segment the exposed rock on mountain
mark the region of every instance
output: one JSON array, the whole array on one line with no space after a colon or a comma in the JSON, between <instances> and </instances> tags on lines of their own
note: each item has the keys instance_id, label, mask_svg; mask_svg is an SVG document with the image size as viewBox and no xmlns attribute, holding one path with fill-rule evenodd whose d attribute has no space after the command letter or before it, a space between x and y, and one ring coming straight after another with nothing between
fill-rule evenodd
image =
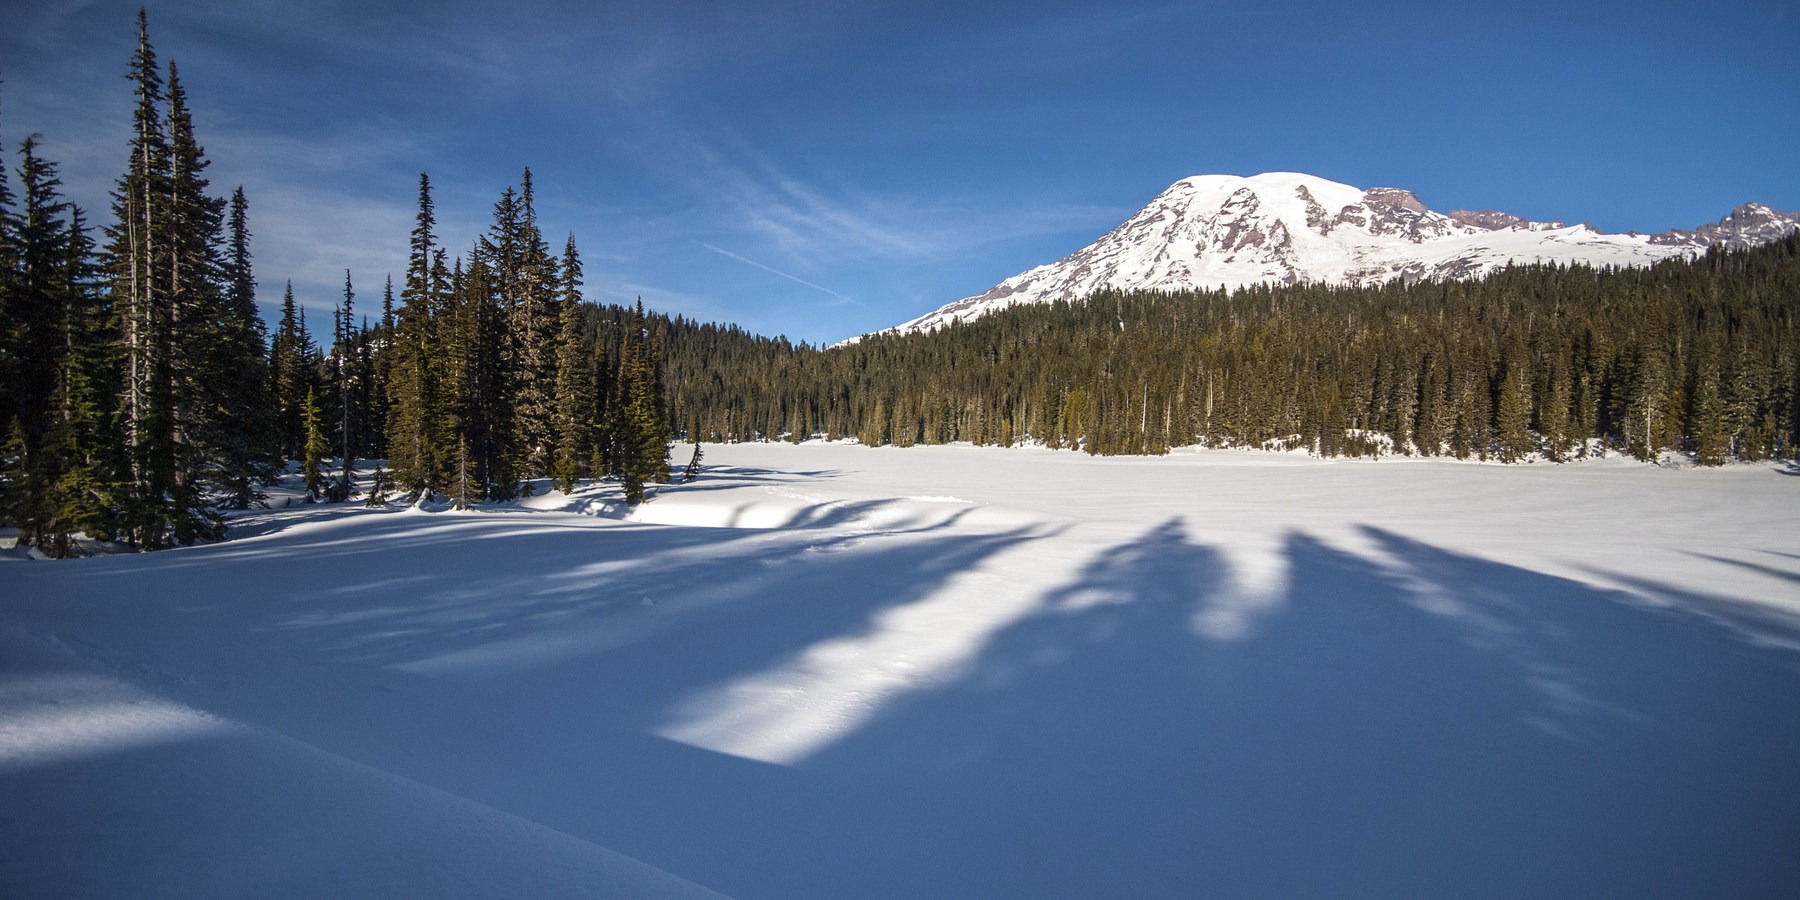
<instances>
[{"instance_id":1,"label":"exposed rock on mountain","mask_svg":"<svg viewBox=\"0 0 1800 900\"><path fill-rule=\"evenodd\" d=\"M1498 211L1433 212L1410 191L1392 188L1362 189L1303 174L1271 173L1249 177L1210 175L1180 180L1114 230L1062 260L1021 273L979 295L957 301L894 329L924 330L972 318L1015 304L1077 298L1100 288L1166 290L1316 283L1369 286L1398 278L1407 280L1475 277L1512 263L1554 262L1636 266L1717 246L1743 248L1778 239L1800 228L1800 213L1783 213L1759 204L1745 204L1717 223L1655 235L1603 234L1586 225L1533 221Z\"/></svg>"}]
</instances>

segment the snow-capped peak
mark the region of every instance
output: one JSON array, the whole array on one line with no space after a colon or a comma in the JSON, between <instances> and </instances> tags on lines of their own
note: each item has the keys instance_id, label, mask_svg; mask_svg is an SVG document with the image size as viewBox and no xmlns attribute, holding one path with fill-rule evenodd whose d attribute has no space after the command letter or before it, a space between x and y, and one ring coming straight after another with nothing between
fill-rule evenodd
<instances>
[{"instance_id":1,"label":"snow-capped peak","mask_svg":"<svg viewBox=\"0 0 1800 900\"><path fill-rule=\"evenodd\" d=\"M1493 210L1433 212L1413 192L1395 188L1363 189L1300 173L1278 172L1250 176L1200 175L1178 180L1120 226L1062 260L1021 273L978 295L960 300L897 327L894 331L920 331L974 318L1014 304L1074 299L1102 288L1137 290L1230 289L1257 284L1290 285L1304 283L1367 285L1398 279L1473 278L1512 263L1555 262L1637 266L1715 246L1746 247L1778 239L1800 228L1800 214L1779 212L1761 204L1745 204L1715 224L1657 235L1603 234L1586 225L1533 221Z\"/></svg>"}]
</instances>

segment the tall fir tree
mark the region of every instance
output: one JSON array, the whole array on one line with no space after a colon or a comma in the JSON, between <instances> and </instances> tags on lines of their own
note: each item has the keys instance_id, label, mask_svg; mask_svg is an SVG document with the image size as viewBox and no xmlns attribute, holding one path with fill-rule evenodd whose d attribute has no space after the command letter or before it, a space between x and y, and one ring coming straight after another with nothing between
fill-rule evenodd
<instances>
[{"instance_id":1,"label":"tall fir tree","mask_svg":"<svg viewBox=\"0 0 1800 900\"><path fill-rule=\"evenodd\" d=\"M387 440L389 413L391 407L390 390L394 360L393 347L396 328L393 279L390 274L386 279L383 290L381 317L372 339L366 342L369 352L369 412L367 432L371 457L384 460L388 457Z\"/></svg>"},{"instance_id":2,"label":"tall fir tree","mask_svg":"<svg viewBox=\"0 0 1800 900\"><path fill-rule=\"evenodd\" d=\"M168 192L170 151L162 114L162 78L149 37L145 10L138 13L138 40L127 77L135 85L134 128L125 172L113 191L114 224L108 229L107 262L112 298L121 320L124 357L121 408L132 493L125 518L124 539L138 546L155 547L169 540L159 499L173 492L174 450L170 440L173 416L169 361L172 311L165 284L158 276L167 269L169 234Z\"/></svg>"},{"instance_id":3,"label":"tall fir tree","mask_svg":"<svg viewBox=\"0 0 1800 900\"><path fill-rule=\"evenodd\" d=\"M1707 349L1698 354L1688 391L1688 428L1696 463L1705 466L1719 466L1727 460L1733 433L1728 424L1725 397L1721 387L1720 369L1714 351Z\"/></svg>"},{"instance_id":4,"label":"tall fir tree","mask_svg":"<svg viewBox=\"0 0 1800 900\"><path fill-rule=\"evenodd\" d=\"M16 417L17 410L16 387L19 362L21 325L14 295L19 252L13 196L6 165L0 160L0 429L8 429Z\"/></svg>"},{"instance_id":5,"label":"tall fir tree","mask_svg":"<svg viewBox=\"0 0 1800 900\"><path fill-rule=\"evenodd\" d=\"M591 477L597 448L595 431L598 415L598 345L588 326L581 294L583 270L573 234L566 241L559 272L561 326L557 335L556 402L553 429L557 455L551 469L555 486L566 493L572 491L578 479Z\"/></svg>"},{"instance_id":6,"label":"tall fir tree","mask_svg":"<svg viewBox=\"0 0 1800 900\"><path fill-rule=\"evenodd\" d=\"M414 499L443 488L448 461L439 418L443 407L441 343L438 332L445 302L447 272L434 234L435 216L428 175L421 173L419 181L419 206L410 241L409 260L392 337L387 387L389 401L386 440L391 470L399 487Z\"/></svg>"},{"instance_id":7,"label":"tall fir tree","mask_svg":"<svg viewBox=\"0 0 1800 900\"><path fill-rule=\"evenodd\" d=\"M646 500L648 486L655 483L666 483L669 479L668 457L671 445L671 434L661 394L657 347L652 338L640 299L632 318L621 353L620 385L619 476L627 503L634 506Z\"/></svg>"},{"instance_id":8,"label":"tall fir tree","mask_svg":"<svg viewBox=\"0 0 1800 900\"><path fill-rule=\"evenodd\" d=\"M300 457L305 439L302 411L305 394L315 381L308 359L311 342L304 325L303 313L298 309L291 280L284 287L280 318L275 335L270 344L267 382L271 396L270 404L273 411L275 459L282 463Z\"/></svg>"},{"instance_id":9,"label":"tall fir tree","mask_svg":"<svg viewBox=\"0 0 1800 900\"><path fill-rule=\"evenodd\" d=\"M36 135L31 135L20 145L21 202L19 212L8 230L14 247L7 297L9 354L13 368L7 387L9 398L8 418L18 420L28 446L37 440L47 426L57 379L57 359L64 350L62 308L65 302L69 235L65 218L70 208L59 196L55 166L36 154Z\"/></svg>"},{"instance_id":10,"label":"tall fir tree","mask_svg":"<svg viewBox=\"0 0 1800 900\"><path fill-rule=\"evenodd\" d=\"M523 173L515 220L510 224L517 234L508 242L516 258L507 268L512 283L501 290L507 302L509 368L512 378L513 434L521 474L528 479L547 475L559 454L555 426L559 333L564 325L559 312L557 265L537 223L532 175L528 167Z\"/></svg>"},{"instance_id":11,"label":"tall fir tree","mask_svg":"<svg viewBox=\"0 0 1800 900\"><path fill-rule=\"evenodd\" d=\"M337 396L338 429L341 470L333 487L333 500L348 499L352 489L357 427L361 419L355 394L359 363L357 346L359 337L353 315L354 291L350 271L346 268L342 304L334 316L335 344L331 358Z\"/></svg>"},{"instance_id":12,"label":"tall fir tree","mask_svg":"<svg viewBox=\"0 0 1800 900\"><path fill-rule=\"evenodd\" d=\"M1502 368L1495 406L1494 441L1496 454L1502 462L1520 462L1536 452L1536 442L1531 432L1530 386L1520 350L1513 353Z\"/></svg>"},{"instance_id":13,"label":"tall fir tree","mask_svg":"<svg viewBox=\"0 0 1800 900\"><path fill-rule=\"evenodd\" d=\"M218 319L216 339L209 344L211 372L217 384L218 448L222 455L222 485L231 508L242 509L264 504L266 496L259 487L275 480L277 459L274 410L271 394L267 331L256 305L247 201L241 185L232 192L229 208L224 302Z\"/></svg>"},{"instance_id":14,"label":"tall fir tree","mask_svg":"<svg viewBox=\"0 0 1800 900\"><path fill-rule=\"evenodd\" d=\"M325 456L329 451L329 444L323 424L323 417L316 398L316 391L309 387L301 406L303 426L306 435L301 459L301 472L304 489L309 500L323 498L325 494L325 478L323 467Z\"/></svg>"},{"instance_id":15,"label":"tall fir tree","mask_svg":"<svg viewBox=\"0 0 1800 900\"><path fill-rule=\"evenodd\" d=\"M230 417L231 380L248 375L239 369L249 360L222 358L220 349L232 329L226 319L223 258L225 201L207 195L209 183L204 174L209 163L196 136L176 64L168 64L169 199L169 259L165 275L172 316L167 355L174 403L169 441L174 450L170 489L160 500L173 542L184 544L223 537L224 525L215 497L233 476L250 474L229 471L234 456L244 457L246 423Z\"/></svg>"},{"instance_id":16,"label":"tall fir tree","mask_svg":"<svg viewBox=\"0 0 1800 900\"><path fill-rule=\"evenodd\" d=\"M454 279L456 304L452 357L459 361L455 406L457 414L453 446L459 446L470 469L468 477L476 492L469 500L507 500L517 495L519 478L517 445L513 429L513 378L508 363L507 320L497 282L498 274L488 267L485 254L474 252L467 270Z\"/></svg>"}]
</instances>

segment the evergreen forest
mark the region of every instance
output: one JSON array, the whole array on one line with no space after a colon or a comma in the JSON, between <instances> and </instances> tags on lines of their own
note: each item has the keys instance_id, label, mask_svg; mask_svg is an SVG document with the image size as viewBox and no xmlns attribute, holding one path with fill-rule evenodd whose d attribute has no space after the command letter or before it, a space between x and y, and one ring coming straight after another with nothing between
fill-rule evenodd
<instances>
[{"instance_id":1,"label":"evergreen forest","mask_svg":"<svg viewBox=\"0 0 1800 900\"><path fill-rule=\"evenodd\" d=\"M1038 443L1096 454L1159 454L1177 446L1303 449L1321 456L1422 455L1515 462L1538 459L1558 462L1615 451L1652 461L1673 450L1709 466L1732 460L1792 459L1800 442L1800 234L1757 249L1720 251L1636 269L1519 265L1477 281L1424 282L1367 288L1305 286L1169 293L1103 291L1077 301L1013 307L927 334L880 333L822 350L676 319L667 325L670 403L675 422L684 432L709 441L854 437L869 445Z\"/></svg>"},{"instance_id":2,"label":"evergreen forest","mask_svg":"<svg viewBox=\"0 0 1800 900\"><path fill-rule=\"evenodd\" d=\"M1800 238L1636 269L1520 265L1482 279L1351 288L1304 286L1162 293L1104 291L1079 300L1013 308L927 334L880 333L826 349L630 307L585 302L582 262L572 234L554 251L537 221L530 170L498 196L487 231L455 249L439 240L429 176L420 175L406 272L383 281L375 304L347 270L328 328L315 333L289 284L272 327L258 313L248 198L242 189L215 196L176 64L159 65L141 12L137 50L128 63L136 110L109 212L98 229L60 194L57 166L26 136L0 183L0 518L50 557L77 554L76 534L146 550L222 538L228 510L263 505L267 485L297 468L310 500L371 504L438 496L457 506L512 500L543 478L566 492L585 479L616 478L633 505L668 477L672 441L703 442L853 438L869 445L1033 443L1100 454L1158 454L1182 445L1303 450L1322 456L1420 455L1517 462L1624 453L1649 461L1679 451L1699 464L1794 457L1800 444ZM377 461L372 491L358 498L351 489L359 461Z\"/></svg>"},{"instance_id":3,"label":"evergreen forest","mask_svg":"<svg viewBox=\"0 0 1800 900\"><path fill-rule=\"evenodd\" d=\"M381 460L367 504L439 495L457 506L510 499L543 477L568 490L581 478L616 477L630 503L642 502L649 484L667 481L670 440L659 345L645 310L583 303L582 266L573 235L553 254L536 220L530 170L495 203L490 229L456 254L438 241L429 178L421 174L407 270L398 293L387 279L375 319L360 311L349 271L327 336L315 337L289 286L272 334L258 312L245 191L215 197L176 63L160 67L140 10L137 48L128 65L136 111L107 222L97 235L83 211L62 199L56 164L40 156L34 134L18 148L17 189L0 166L0 428L0 521L19 529L20 542L58 558L78 553L77 534L146 551L223 537L227 511L265 504L265 488L297 462L309 500L349 501L358 460Z\"/></svg>"}]
</instances>

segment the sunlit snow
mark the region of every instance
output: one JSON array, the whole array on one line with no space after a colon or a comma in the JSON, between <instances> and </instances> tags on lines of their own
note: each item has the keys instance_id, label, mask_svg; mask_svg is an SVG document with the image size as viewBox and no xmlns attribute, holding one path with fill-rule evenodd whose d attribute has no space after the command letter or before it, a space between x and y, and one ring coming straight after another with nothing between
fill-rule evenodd
<instances>
[{"instance_id":1,"label":"sunlit snow","mask_svg":"<svg viewBox=\"0 0 1800 900\"><path fill-rule=\"evenodd\" d=\"M1788 897L1800 877L1800 541L1800 479L1791 465L1653 466L1614 457L1556 467L1183 449L1163 458L1102 458L1033 448L883 447L809 444L707 446L703 476L629 510L609 483L473 511L282 504L237 518L230 542L175 551L64 562L0 561L0 896L522 896L957 897Z\"/></svg>"}]
</instances>

